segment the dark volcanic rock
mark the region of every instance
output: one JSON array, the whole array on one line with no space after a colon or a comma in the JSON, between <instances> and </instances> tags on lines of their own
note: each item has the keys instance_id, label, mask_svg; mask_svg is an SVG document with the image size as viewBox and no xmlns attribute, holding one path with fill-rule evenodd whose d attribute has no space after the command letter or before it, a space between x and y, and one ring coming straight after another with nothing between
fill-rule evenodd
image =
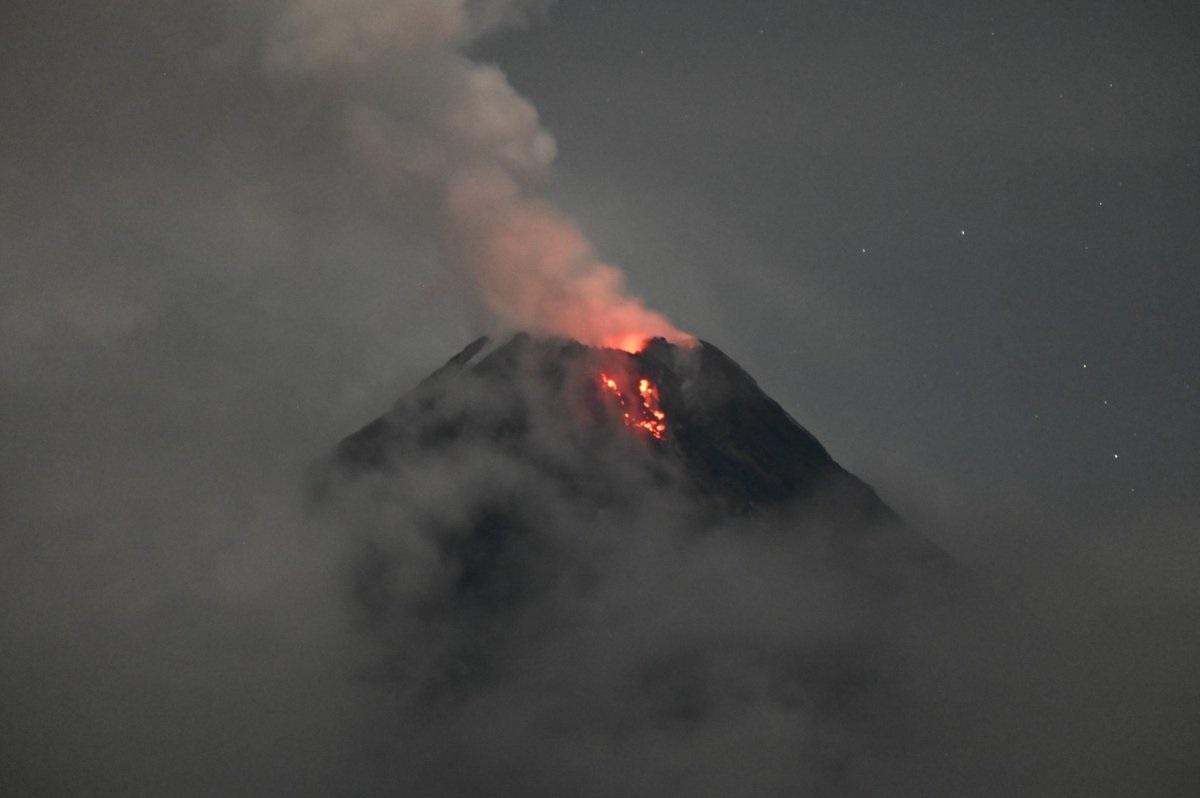
<instances>
[{"instance_id":1,"label":"dark volcanic rock","mask_svg":"<svg viewBox=\"0 0 1200 798\"><path fill-rule=\"evenodd\" d=\"M684 350L657 338L640 354L585 348L573 342L537 341L520 334L473 365L472 361L489 342L485 337L475 341L402 398L391 411L344 440L338 448L337 461L352 471L382 467L390 457L403 457L406 449L447 443L470 430L475 434L499 435L507 425L515 434L523 423L521 416L536 409L527 407L480 426L482 419L450 418L436 411L453 402L455 379L465 372L496 394L498 407L513 400L513 384L534 379L551 391L541 412L566 412L568 395L587 396L600 404L604 399L596 383L600 371L620 375L626 395L634 391L635 378L645 376L657 384L668 419L668 431L663 442L645 440L686 463L687 471L704 492L722 494L746 508L803 498L823 486L839 484L858 494L866 515L888 512L869 488L839 466L821 444L758 387L752 378L715 346L701 341L694 350ZM639 435L636 431L613 430L617 434ZM596 422L595 415L578 421Z\"/></svg>"},{"instance_id":2,"label":"dark volcanic rock","mask_svg":"<svg viewBox=\"0 0 1200 798\"><path fill-rule=\"evenodd\" d=\"M482 441L534 466L538 474L592 496L614 498L605 488L610 478L599 452L611 449L615 438L628 447L628 459L644 459L648 480L690 496L713 513L731 515L786 512L815 521L831 532L833 544L885 582L898 561L941 573L956 569L949 557L905 525L872 488L841 467L815 437L772 400L740 366L711 343L682 348L656 338L639 354L588 347L572 341L533 338L522 333L485 354L489 339L477 339L405 395L387 413L340 442L332 469L350 476L383 471L406 461ZM626 397L637 397L637 381L644 376L657 385L668 425L662 441L620 423L620 407L600 388L599 373L614 376ZM544 445L547 434L557 438L562 450Z\"/></svg>"}]
</instances>

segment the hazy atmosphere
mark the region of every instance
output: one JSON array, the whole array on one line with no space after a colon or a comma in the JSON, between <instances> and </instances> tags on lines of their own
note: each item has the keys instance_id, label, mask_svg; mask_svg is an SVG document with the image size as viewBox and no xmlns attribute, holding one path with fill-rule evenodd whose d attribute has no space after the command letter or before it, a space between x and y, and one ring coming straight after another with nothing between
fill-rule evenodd
<instances>
[{"instance_id":1,"label":"hazy atmosphere","mask_svg":"<svg viewBox=\"0 0 1200 798\"><path fill-rule=\"evenodd\" d=\"M13 795L502 795L1194 795L1200 788L1200 413L1200 50L1200 16L1190 3L549 2L534 0L295 0L66 4L9 0L0 12L0 647L0 792ZM521 331L628 349L631 335L715 344L911 525L972 573L973 598L928 611L862 609L839 569L813 541L772 538L778 517L715 522L698 544L681 498L667 489L639 492L651 467L619 445L584 455L553 420L534 424L539 456L610 475L622 512L581 512L574 494L546 489L504 450L482 445L403 465L392 482L364 482L333 512L312 509L311 468L477 336ZM451 527L470 501L515 494L543 519L546 545L521 567L595 585L586 602L552 590L521 616L429 615L443 585L429 528ZM851 723L805 698L802 711L776 712L777 663L816 650L860 651L889 690ZM708 710L676 728L634 699L616 708L595 696L647 662L703 676ZM408 695L475 633L507 674L434 717L420 716ZM379 621L363 618L362 550L403 574ZM455 402L481 415L503 404L470 382Z\"/></svg>"}]
</instances>

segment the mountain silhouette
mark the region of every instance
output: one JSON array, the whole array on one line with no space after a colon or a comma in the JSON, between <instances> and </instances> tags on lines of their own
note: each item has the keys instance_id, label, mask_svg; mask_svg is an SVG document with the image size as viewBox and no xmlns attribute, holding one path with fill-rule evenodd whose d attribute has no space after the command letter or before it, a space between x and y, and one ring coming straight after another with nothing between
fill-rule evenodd
<instances>
[{"instance_id":1,"label":"mountain silhouette","mask_svg":"<svg viewBox=\"0 0 1200 798\"><path fill-rule=\"evenodd\" d=\"M763 776L755 763L767 755L779 793L849 794L860 763L903 746L912 710L902 691L906 636L970 584L959 564L900 519L869 486L846 470L733 360L706 341L683 347L657 338L635 353L519 334L499 345L480 337L405 394L386 413L341 441L316 471L315 502L356 540L349 602L371 653L366 675L382 684L403 735L389 778L415 794L543 794L661 794L664 785L726 783L736 793ZM693 748L705 739L725 753L712 760ZM494 784L496 751L504 751L503 786Z\"/></svg>"},{"instance_id":2,"label":"mountain silhouette","mask_svg":"<svg viewBox=\"0 0 1200 798\"><path fill-rule=\"evenodd\" d=\"M452 455L481 442L533 467L532 473L594 502L619 502L624 485L605 469L606 455L621 447L625 462L640 462L647 487L685 495L707 517L784 514L797 518L797 533L818 526L851 563L885 583L901 572L943 578L958 570L951 557L907 526L871 487L838 464L820 442L759 387L749 374L716 346L700 340L693 346L678 346L656 337L637 353L585 346L574 341L518 335L490 350L486 336L474 341L397 401L391 410L339 443L328 470L350 480L368 473L383 474L407 460L426 460L440 452ZM638 386L647 380L664 427L658 436L645 428L654 419L640 400Z\"/></svg>"}]
</instances>

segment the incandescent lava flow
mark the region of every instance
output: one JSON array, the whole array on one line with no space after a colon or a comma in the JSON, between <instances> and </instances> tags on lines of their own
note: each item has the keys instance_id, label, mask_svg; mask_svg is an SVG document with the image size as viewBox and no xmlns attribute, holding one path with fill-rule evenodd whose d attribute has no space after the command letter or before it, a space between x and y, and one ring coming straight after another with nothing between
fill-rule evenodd
<instances>
[{"instance_id":1,"label":"incandescent lava flow","mask_svg":"<svg viewBox=\"0 0 1200 798\"><path fill-rule=\"evenodd\" d=\"M599 375L599 382L602 389L613 397L621 409L623 421L627 426L647 433L657 440L664 440L667 428L665 412L661 408L658 388L652 381L644 377L638 380L638 401L636 405L630 402L616 380L602 371Z\"/></svg>"}]
</instances>

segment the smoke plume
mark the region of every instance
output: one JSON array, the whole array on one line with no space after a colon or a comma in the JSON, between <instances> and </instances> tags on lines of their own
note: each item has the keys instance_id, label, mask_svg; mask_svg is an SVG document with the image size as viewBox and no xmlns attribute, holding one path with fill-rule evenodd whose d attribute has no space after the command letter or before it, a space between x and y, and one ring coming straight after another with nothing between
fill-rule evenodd
<instances>
[{"instance_id":1,"label":"smoke plume","mask_svg":"<svg viewBox=\"0 0 1200 798\"><path fill-rule=\"evenodd\" d=\"M285 5L267 25L262 54L263 67L277 80L315 85L340 112L345 143L373 182L376 193L391 208L407 214L415 201L434 213L430 220L444 260L465 272L493 316L508 327L575 338L583 342L636 350L647 337L660 336L682 343L691 338L628 292L621 270L600 260L578 227L538 195L555 157L555 141L540 125L536 109L513 89L500 69L472 61L462 50L475 38L543 6L543 2L464 3L460 0L295 0Z\"/></svg>"}]
</instances>

